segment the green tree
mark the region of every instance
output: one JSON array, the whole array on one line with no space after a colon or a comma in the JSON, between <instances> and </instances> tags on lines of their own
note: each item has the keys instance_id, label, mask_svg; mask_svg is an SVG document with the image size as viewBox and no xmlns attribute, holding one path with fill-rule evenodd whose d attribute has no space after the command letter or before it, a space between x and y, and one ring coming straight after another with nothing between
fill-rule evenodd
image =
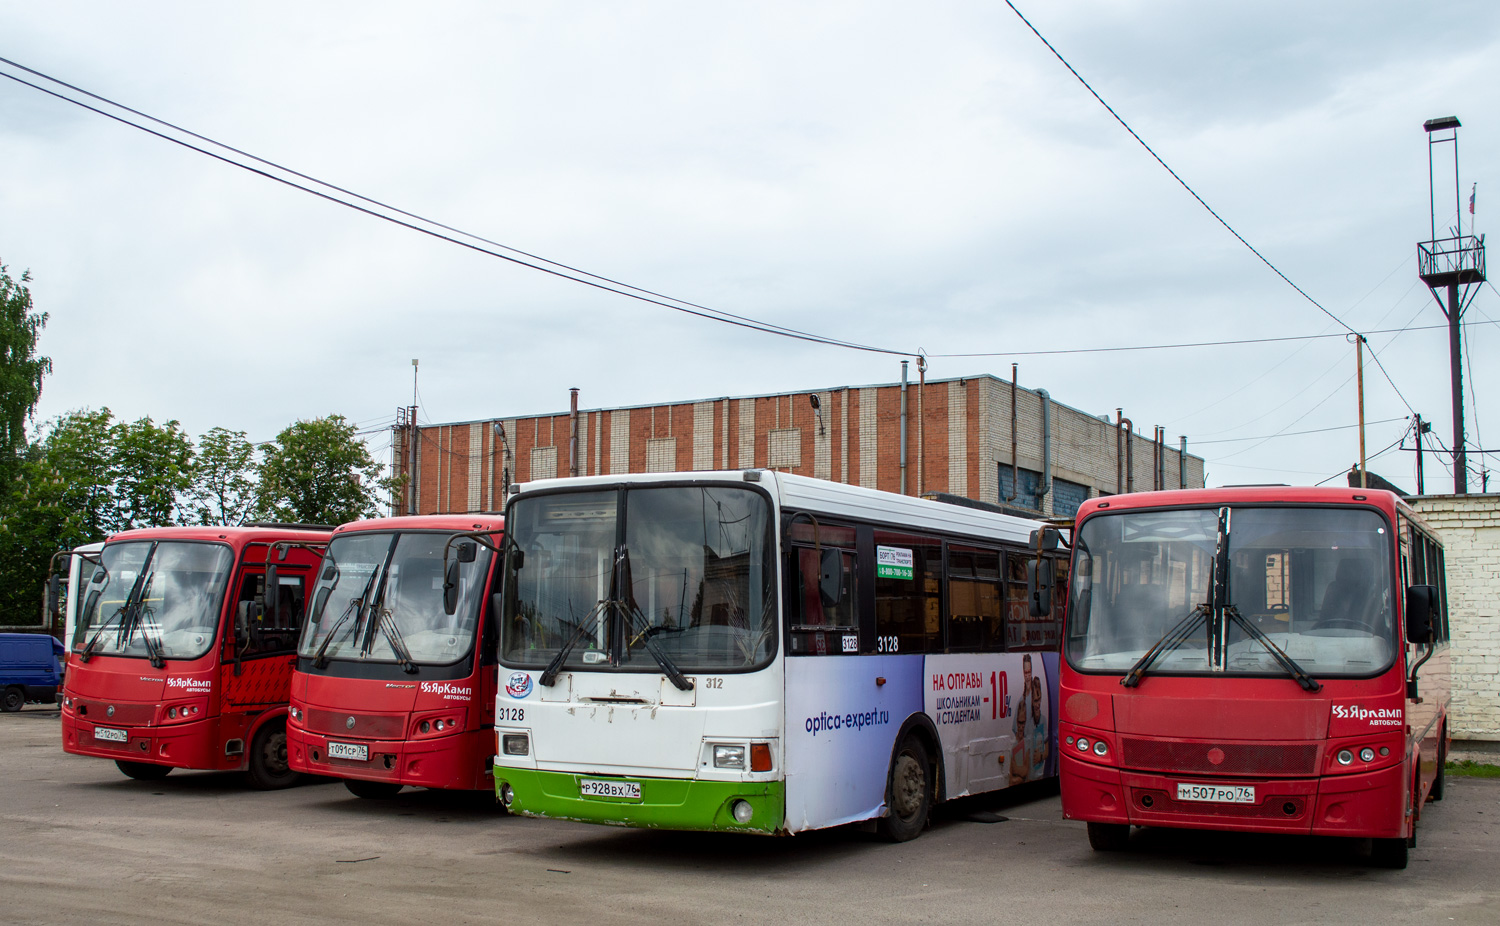
<instances>
[{"instance_id":1,"label":"green tree","mask_svg":"<svg viewBox=\"0 0 1500 926\"><path fill-rule=\"evenodd\" d=\"M256 503L256 476L258 469L254 457L254 447L249 441L245 432L216 427L199 437L193 482L189 502L191 514L199 525L239 525L250 518Z\"/></svg>"},{"instance_id":2,"label":"green tree","mask_svg":"<svg viewBox=\"0 0 1500 926\"><path fill-rule=\"evenodd\" d=\"M47 320L47 314L35 312L30 291L25 284L30 281L29 272L22 272L19 281L12 279L5 264L0 264L0 457L6 467L17 460L27 444L25 425L32 417L41 392L43 379L52 369L51 359L35 355L37 339Z\"/></svg>"},{"instance_id":3,"label":"green tree","mask_svg":"<svg viewBox=\"0 0 1500 926\"><path fill-rule=\"evenodd\" d=\"M381 498L388 498L393 482L379 477L383 466L372 459L366 446L357 438L355 426L340 415L298 422L281 431L270 445L264 446L256 504L260 517L310 523L337 524L375 515Z\"/></svg>"},{"instance_id":4,"label":"green tree","mask_svg":"<svg viewBox=\"0 0 1500 926\"><path fill-rule=\"evenodd\" d=\"M192 442L175 419L158 426L148 416L131 423L120 423L114 427L111 466L115 497L120 516L128 527L146 527L169 526L176 523L180 498L192 488L194 453Z\"/></svg>"}]
</instances>

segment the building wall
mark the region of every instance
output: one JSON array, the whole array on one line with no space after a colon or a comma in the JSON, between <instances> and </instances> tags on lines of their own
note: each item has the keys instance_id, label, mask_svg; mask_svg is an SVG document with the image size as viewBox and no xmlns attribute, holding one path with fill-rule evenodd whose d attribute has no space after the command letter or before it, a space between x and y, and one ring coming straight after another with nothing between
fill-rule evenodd
<instances>
[{"instance_id":1,"label":"building wall","mask_svg":"<svg viewBox=\"0 0 1500 926\"><path fill-rule=\"evenodd\" d=\"M1444 495L1412 498L1410 503L1439 534L1443 542L1448 594L1454 693L1450 733L1455 740L1484 741L1500 746L1500 495Z\"/></svg>"},{"instance_id":2,"label":"building wall","mask_svg":"<svg viewBox=\"0 0 1500 926\"><path fill-rule=\"evenodd\" d=\"M901 464L901 388L899 383L773 395L710 399L654 406L588 410L579 412L577 470L582 475L723 469L771 468L894 492L913 494L946 492L1002 504L1000 467L1012 464L1012 384L991 376L909 383L905 473ZM420 513L494 510L503 507L507 472L511 483L568 475L570 422L567 413L426 426L419 429L414 472L405 433L393 443L393 471L413 474ZM1051 453L1054 478L1087 487L1089 497L1116 492L1117 434L1115 423L1051 401ZM1037 391L1015 388L1015 461L1022 469L1042 470L1042 397ZM1153 444L1146 436L1132 434L1134 488L1153 488ZM1187 486L1203 486L1203 460L1190 454L1185 457ZM1180 451L1166 447L1167 487L1178 487ZM1053 492L1044 498L1044 513L1055 513Z\"/></svg>"}]
</instances>

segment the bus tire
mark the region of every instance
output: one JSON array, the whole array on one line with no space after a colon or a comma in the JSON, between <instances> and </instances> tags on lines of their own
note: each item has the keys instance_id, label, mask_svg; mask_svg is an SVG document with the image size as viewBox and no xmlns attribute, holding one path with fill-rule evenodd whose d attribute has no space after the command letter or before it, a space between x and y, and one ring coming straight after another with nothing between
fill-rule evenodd
<instances>
[{"instance_id":1,"label":"bus tire","mask_svg":"<svg viewBox=\"0 0 1500 926\"><path fill-rule=\"evenodd\" d=\"M17 712L21 711L25 702L24 692L20 686L10 686L3 691L3 700L0 700L0 710L7 712Z\"/></svg>"},{"instance_id":2,"label":"bus tire","mask_svg":"<svg viewBox=\"0 0 1500 926\"><path fill-rule=\"evenodd\" d=\"M381 800L393 798L402 790L403 786L399 783L353 779L344 779L343 783L348 791L359 798L371 800Z\"/></svg>"},{"instance_id":3,"label":"bus tire","mask_svg":"<svg viewBox=\"0 0 1500 926\"><path fill-rule=\"evenodd\" d=\"M886 798L888 813L878 821L877 828L883 837L892 842L903 842L918 837L927 824L934 797L932 767L927 750L918 736L906 735L893 758L889 775Z\"/></svg>"},{"instance_id":4,"label":"bus tire","mask_svg":"<svg viewBox=\"0 0 1500 926\"><path fill-rule=\"evenodd\" d=\"M143 781L157 781L166 777L172 770L171 766L121 760L116 760L116 765L123 774L132 779Z\"/></svg>"},{"instance_id":5,"label":"bus tire","mask_svg":"<svg viewBox=\"0 0 1500 926\"><path fill-rule=\"evenodd\" d=\"M1087 822L1087 832L1090 845L1093 850L1103 852L1115 852L1127 850L1129 846L1130 824L1124 824L1097 822Z\"/></svg>"},{"instance_id":6,"label":"bus tire","mask_svg":"<svg viewBox=\"0 0 1500 926\"><path fill-rule=\"evenodd\" d=\"M300 778L300 774L290 768L288 760L287 736L284 720L275 720L265 724L254 736L248 758L247 776L250 786L257 790L275 790L289 787Z\"/></svg>"},{"instance_id":7,"label":"bus tire","mask_svg":"<svg viewBox=\"0 0 1500 926\"><path fill-rule=\"evenodd\" d=\"M1378 867L1398 870L1407 868L1409 855L1408 839L1404 837L1372 839L1370 859L1372 864Z\"/></svg>"},{"instance_id":8,"label":"bus tire","mask_svg":"<svg viewBox=\"0 0 1500 926\"><path fill-rule=\"evenodd\" d=\"M1437 766L1435 778L1429 792L1429 800L1436 802L1442 800L1444 795L1446 756L1447 751L1446 740L1446 728L1440 733L1437 757Z\"/></svg>"}]
</instances>

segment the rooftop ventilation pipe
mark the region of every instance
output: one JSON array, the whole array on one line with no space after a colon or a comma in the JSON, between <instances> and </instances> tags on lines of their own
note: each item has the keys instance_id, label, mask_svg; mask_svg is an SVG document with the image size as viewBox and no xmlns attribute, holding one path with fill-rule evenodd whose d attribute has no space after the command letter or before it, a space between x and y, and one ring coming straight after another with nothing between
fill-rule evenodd
<instances>
[{"instance_id":1,"label":"rooftop ventilation pipe","mask_svg":"<svg viewBox=\"0 0 1500 926\"><path fill-rule=\"evenodd\" d=\"M1050 494L1052 478L1051 470L1050 433L1050 395L1047 390L1039 388L1035 391L1041 402L1042 424L1042 480L1037 493L1037 507L1039 511L1047 511L1046 497Z\"/></svg>"}]
</instances>

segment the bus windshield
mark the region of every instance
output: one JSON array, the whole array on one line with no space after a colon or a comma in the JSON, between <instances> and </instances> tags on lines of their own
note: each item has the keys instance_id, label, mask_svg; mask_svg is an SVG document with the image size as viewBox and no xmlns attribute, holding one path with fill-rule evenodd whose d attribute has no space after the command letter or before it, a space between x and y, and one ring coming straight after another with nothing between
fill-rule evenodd
<instances>
[{"instance_id":1,"label":"bus windshield","mask_svg":"<svg viewBox=\"0 0 1500 926\"><path fill-rule=\"evenodd\" d=\"M214 643L218 619L233 562L232 550L222 544L162 541L128 541L105 545L84 589L72 649L96 654L191 659L204 655Z\"/></svg>"},{"instance_id":2,"label":"bus windshield","mask_svg":"<svg viewBox=\"0 0 1500 926\"><path fill-rule=\"evenodd\" d=\"M298 655L350 661L395 662L409 658L413 664L447 665L466 657L472 650L491 554L482 547L473 562L459 564L458 604L453 615L446 614L443 598L444 573L443 552L450 533L367 531L337 535L328 547L313 595L312 610L302 632ZM450 561L457 561L456 543L449 550Z\"/></svg>"},{"instance_id":3,"label":"bus windshield","mask_svg":"<svg viewBox=\"0 0 1500 926\"><path fill-rule=\"evenodd\" d=\"M567 649L566 667L597 669L655 670L665 662L684 671L750 668L767 663L775 649L774 559L769 501L757 491L735 486L663 486L541 495L516 499L509 521L505 611L502 626L502 660L509 666L541 668Z\"/></svg>"},{"instance_id":4,"label":"bus windshield","mask_svg":"<svg viewBox=\"0 0 1500 926\"><path fill-rule=\"evenodd\" d=\"M1392 563L1394 548L1388 526L1379 514L1368 509L1300 507L1235 507L1230 510L1228 593L1222 612L1236 611L1313 677L1368 677L1389 668L1396 655ZM1066 653L1070 664L1083 672L1122 672L1131 668L1163 636L1207 602L1219 522L1219 508L1118 513L1088 518L1078 532L1068 614ZM1208 613L1188 639L1153 661L1151 674L1193 674L1214 671L1237 675L1286 675L1262 641L1252 638L1238 622ZM1221 627L1226 642L1221 668L1214 668L1209 650L1211 629Z\"/></svg>"}]
</instances>

